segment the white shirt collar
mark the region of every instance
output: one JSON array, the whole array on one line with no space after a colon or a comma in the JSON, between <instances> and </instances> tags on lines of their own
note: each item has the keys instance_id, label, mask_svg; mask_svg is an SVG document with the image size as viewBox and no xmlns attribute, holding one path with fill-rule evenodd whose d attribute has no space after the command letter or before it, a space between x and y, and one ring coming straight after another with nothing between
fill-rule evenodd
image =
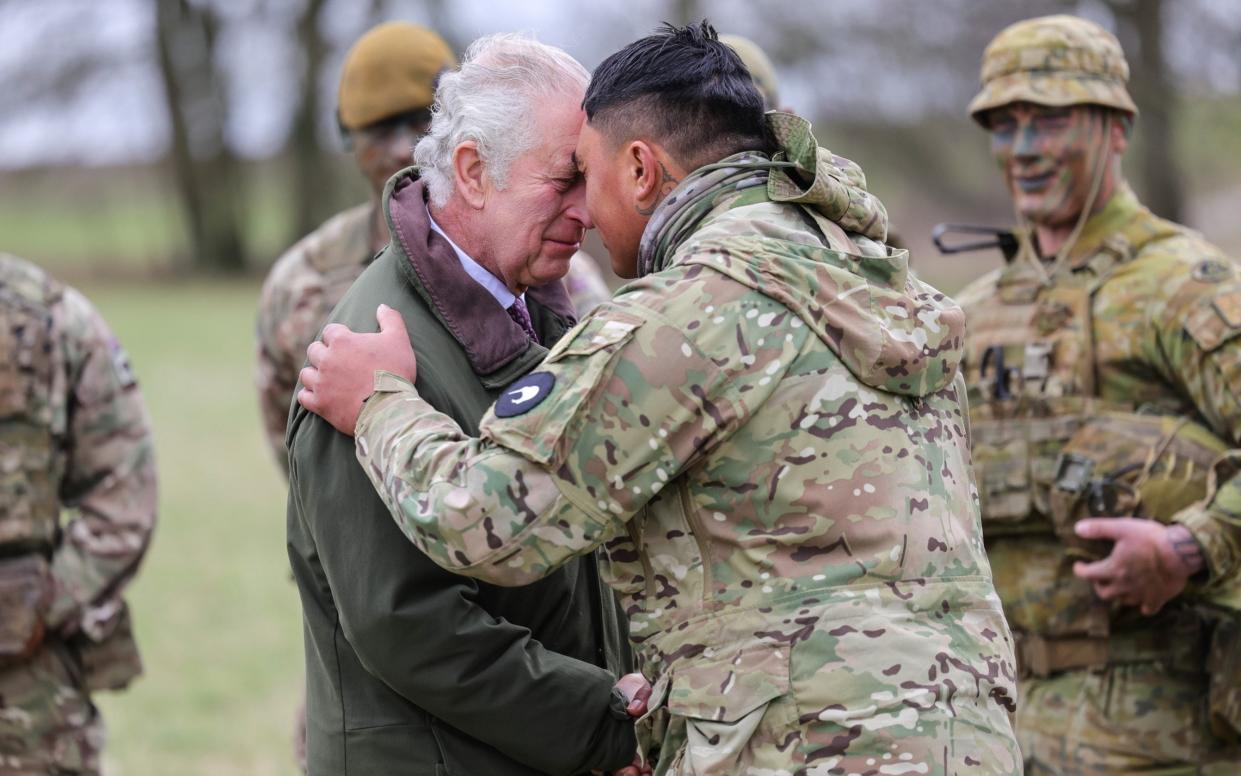
<instances>
[{"instance_id":1,"label":"white shirt collar","mask_svg":"<svg viewBox=\"0 0 1241 776\"><path fill-rule=\"evenodd\" d=\"M431 229L444 238L453 249L464 270L478 283L491 294L503 308L507 309L518 299L501 280L463 251L443 230L432 217L428 206L427 215Z\"/></svg>"}]
</instances>

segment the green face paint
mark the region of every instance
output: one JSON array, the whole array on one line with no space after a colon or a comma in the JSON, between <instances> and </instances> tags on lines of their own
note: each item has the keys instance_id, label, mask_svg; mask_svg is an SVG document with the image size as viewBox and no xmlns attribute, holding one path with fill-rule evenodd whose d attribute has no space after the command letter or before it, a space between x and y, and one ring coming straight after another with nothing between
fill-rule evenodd
<instances>
[{"instance_id":1,"label":"green face paint","mask_svg":"<svg viewBox=\"0 0 1241 776\"><path fill-rule=\"evenodd\" d=\"M1103 111L1090 106L1052 107L1023 103L1015 103L995 109L988 118L992 153L1000 167L1012 196L1018 213L1035 225L1046 226L1073 225L1086 206L1094 176L1107 142Z\"/></svg>"}]
</instances>

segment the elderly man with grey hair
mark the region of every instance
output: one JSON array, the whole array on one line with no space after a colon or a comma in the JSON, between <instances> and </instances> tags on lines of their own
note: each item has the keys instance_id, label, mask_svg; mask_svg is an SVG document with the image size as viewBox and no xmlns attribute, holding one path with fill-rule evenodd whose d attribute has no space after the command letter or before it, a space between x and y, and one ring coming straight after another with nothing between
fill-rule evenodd
<instances>
[{"instance_id":1,"label":"elderly man with grey hair","mask_svg":"<svg viewBox=\"0 0 1241 776\"><path fill-rule=\"evenodd\" d=\"M353 441L295 404L288 426L290 485L287 519L289 556L303 605L306 658L308 771L313 776L359 774L489 775L634 773L635 739L630 715L640 713L644 691L635 675L616 680L626 662L625 627L611 594L598 580L594 558L585 558L526 588L498 588L445 572L404 539L355 458ZM583 119L581 105L588 76L582 66L562 51L518 35L484 37L470 48L460 69L441 78L430 131L415 149L417 164L390 179L382 201L392 237L389 244L349 290L321 335L329 343L342 323L354 330L374 330L376 306L385 305L401 313L419 357L418 387L422 396L472 432L501 389L542 360L548 348L575 323L572 308L559 282L590 223L572 155Z\"/></svg>"}]
</instances>

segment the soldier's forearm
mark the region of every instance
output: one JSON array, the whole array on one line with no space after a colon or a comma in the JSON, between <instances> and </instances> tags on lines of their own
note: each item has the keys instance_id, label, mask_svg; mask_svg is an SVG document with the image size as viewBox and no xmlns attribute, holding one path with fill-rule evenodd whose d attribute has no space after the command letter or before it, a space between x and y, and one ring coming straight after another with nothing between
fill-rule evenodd
<instances>
[{"instance_id":1,"label":"soldier's forearm","mask_svg":"<svg viewBox=\"0 0 1241 776\"><path fill-rule=\"evenodd\" d=\"M572 558L590 551L601 542L606 530L605 520L560 517L576 510L542 466L496 445L464 435L452 419L435 411L407 382L389 375L376 381L376 391L363 410L355 431L358 461L406 536L441 567L499 585L524 585L547 575Z\"/></svg>"},{"instance_id":2,"label":"soldier's forearm","mask_svg":"<svg viewBox=\"0 0 1241 776\"><path fill-rule=\"evenodd\" d=\"M1241 564L1241 524L1217 506L1199 504L1186 509L1176 515L1175 522L1190 536L1198 547L1202 561L1202 567L1207 573L1209 586L1214 586L1225 580L1235 577Z\"/></svg>"},{"instance_id":3,"label":"soldier's forearm","mask_svg":"<svg viewBox=\"0 0 1241 776\"><path fill-rule=\"evenodd\" d=\"M78 504L78 515L64 527L64 537L52 557L52 574L55 584L54 597L46 619L49 626L55 628L70 626L83 610L104 599L118 594L133 576L149 544L156 518L155 471L153 457L148 446L133 468L87 492Z\"/></svg>"}]
</instances>

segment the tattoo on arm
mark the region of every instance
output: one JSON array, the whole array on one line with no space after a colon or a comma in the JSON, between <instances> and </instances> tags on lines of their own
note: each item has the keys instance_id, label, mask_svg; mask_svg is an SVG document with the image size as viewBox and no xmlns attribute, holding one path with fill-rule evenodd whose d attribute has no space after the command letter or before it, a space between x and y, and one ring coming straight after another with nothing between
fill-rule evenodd
<instances>
[{"instance_id":1,"label":"tattoo on arm","mask_svg":"<svg viewBox=\"0 0 1241 776\"><path fill-rule=\"evenodd\" d=\"M1169 528L1168 534L1171 545L1179 558L1191 575L1200 571L1206 566L1201 546L1188 529L1181 525L1174 525Z\"/></svg>"},{"instance_id":2,"label":"tattoo on arm","mask_svg":"<svg viewBox=\"0 0 1241 776\"><path fill-rule=\"evenodd\" d=\"M648 207L635 206L636 211L640 214L646 216L651 215L662 201L676 186L680 181L670 173L662 161L658 161L660 180L658 198Z\"/></svg>"}]
</instances>

